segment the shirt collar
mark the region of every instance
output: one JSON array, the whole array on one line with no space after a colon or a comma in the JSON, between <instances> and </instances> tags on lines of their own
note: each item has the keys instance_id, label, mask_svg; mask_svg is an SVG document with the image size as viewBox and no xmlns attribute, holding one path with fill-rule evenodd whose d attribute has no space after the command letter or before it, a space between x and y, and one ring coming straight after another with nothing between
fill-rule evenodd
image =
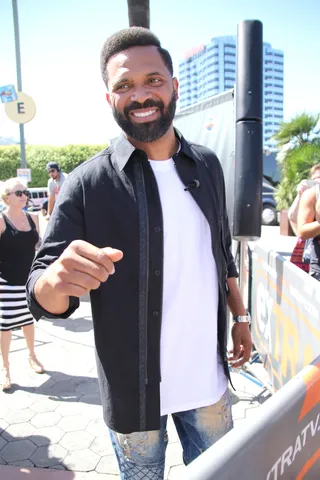
<instances>
[{"instance_id":1,"label":"shirt collar","mask_svg":"<svg viewBox=\"0 0 320 480\"><path fill-rule=\"evenodd\" d=\"M114 150L117 164L121 172L123 170L135 151L139 152L129 141L123 132L119 136L114 143ZM192 151L188 143L184 138L180 132L175 128L175 134L180 143L180 148L178 151L179 153L183 153L187 156L195 161L197 160Z\"/></svg>"}]
</instances>

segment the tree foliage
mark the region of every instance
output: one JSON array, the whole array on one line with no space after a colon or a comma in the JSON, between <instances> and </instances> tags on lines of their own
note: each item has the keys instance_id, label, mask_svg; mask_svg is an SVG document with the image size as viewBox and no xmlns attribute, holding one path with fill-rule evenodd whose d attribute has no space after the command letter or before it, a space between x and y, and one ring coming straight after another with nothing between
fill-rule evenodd
<instances>
[{"instance_id":1,"label":"tree foliage","mask_svg":"<svg viewBox=\"0 0 320 480\"><path fill-rule=\"evenodd\" d=\"M279 130L274 136L274 138L277 142L278 149L294 140L300 145L310 142L308 138L310 134L316 127L317 123L319 119L319 116L314 116L306 113L302 113L304 114L298 115L288 122L282 122Z\"/></svg>"},{"instance_id":2,"label":"tree foliage","mask_svg":"<svg viewBox=\"0 0 320 480\"><path fill-rule=\"evenodd\" d=\"M27 186L32 187L43 187L47 185L48 177L45 167L49 161L56 161L60 166L62 171L69 173L79 165L106 147L106 145L69 145L64 147L46 146L31 146L26 146L26 153L27 167L31 169L32 182ZM5 180L9 178L17 176L17 169L21 167L20 156L20 146L0 146L0 180Z\"/></svg>"},{"instance_id":3,"label":"tree foliage","mask_svg":"<svg viewBox=\"0 0 320 480\"><path fill-rule=\"evenodd\" d=\"M292 203L297 193L296 188L301 180L309 178L309 173L312 166L320 162L320 137L319 133L320 115L312 115L304 113L287 122L283 122L274 138L277 142L277 146L279 150L277 157L281 172L281 181L277 189L276 197L279 210L288 209Z\"/></svg>"}]
</instances>

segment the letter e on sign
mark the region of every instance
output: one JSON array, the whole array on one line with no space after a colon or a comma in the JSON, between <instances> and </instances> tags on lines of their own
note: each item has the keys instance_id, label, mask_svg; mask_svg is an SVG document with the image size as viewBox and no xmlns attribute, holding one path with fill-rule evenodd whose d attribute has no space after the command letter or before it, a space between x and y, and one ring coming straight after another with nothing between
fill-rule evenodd
<instances>
[{"instance_id":1,"label":"letter e on sign","mask_svg":"<svg viewBox=\"0 0 320 480\"><path fill-rule=\"evenodd\" d=\"M18 114L25 114L24 103L25 102L17 102L17 106Z\"/></svg>"},{"instance_id":2,"label":"letter e on sign","mask_svg":"<svg viewBox=\"0 0 320 480\"><path fill-rule=\"evenodd\" d=\"M17 123L22 124L26 123L30 121L34 118L36 112L36 108L35 103L32 98L28 95L22 92L17 92L17 100L11 102L5 103L5 108L7 116L13 121Z\"/></svg>"}]
</instances>

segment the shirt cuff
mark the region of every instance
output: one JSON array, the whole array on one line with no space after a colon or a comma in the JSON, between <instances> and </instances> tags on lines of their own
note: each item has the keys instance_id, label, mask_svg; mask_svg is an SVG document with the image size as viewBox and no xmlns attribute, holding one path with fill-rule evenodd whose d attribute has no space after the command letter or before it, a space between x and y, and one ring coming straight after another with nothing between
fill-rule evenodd
<instances>
[{"instance_id":1,"label":"shirt cuff","mask_svg":"<svg viewBox=\"0 0 320 480\"><path fill-rule=\"evenodd\" d=\"M238 278L239 276L236 266L234 262L233 262L229 265L228 266L228 278Z\"/></svg>"},{"instance_id":2,"label":"shirt cuff","mask_svg":"<svg viewBox=\"0 0 320 480\"><path fill-rule=\"evenodd\" d=\"M27 295L27 299L28 307L30 311L33 316L37 321L43 317L54 319L66 319L79 307L80 303L79 298L75 297L69 297L69 307L64 313L58 314L54 314L46 310L40 305L36 299L34 291L35 284L37 280L43 272L39 271L34 273L33 278L29 279L29 283L28 287L29 292Z\"/></svg>"}]
</instances>

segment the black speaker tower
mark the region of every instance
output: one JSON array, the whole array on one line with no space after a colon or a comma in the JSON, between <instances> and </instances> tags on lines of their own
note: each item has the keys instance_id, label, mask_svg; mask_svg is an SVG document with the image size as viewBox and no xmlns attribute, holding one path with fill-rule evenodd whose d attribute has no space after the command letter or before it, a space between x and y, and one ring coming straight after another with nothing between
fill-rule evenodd
<instances>
[{"instance_id":1,"label":"black speaker tower","mask_svg":"<svg viewBox=\"0 0 320 480\"><path fill-rule=\"evenodd\" d=\"M235 240L244 241L253 240L261 237L262 189L262 157L263 147L262 143L263 133L262 129L263 111L263 44L262 23L257 20L245 20L238 25L237 44L237 71L235 96L236 100L235 127L235 188L234 205L233 236Z\"/></svg>"}]
</instances>

